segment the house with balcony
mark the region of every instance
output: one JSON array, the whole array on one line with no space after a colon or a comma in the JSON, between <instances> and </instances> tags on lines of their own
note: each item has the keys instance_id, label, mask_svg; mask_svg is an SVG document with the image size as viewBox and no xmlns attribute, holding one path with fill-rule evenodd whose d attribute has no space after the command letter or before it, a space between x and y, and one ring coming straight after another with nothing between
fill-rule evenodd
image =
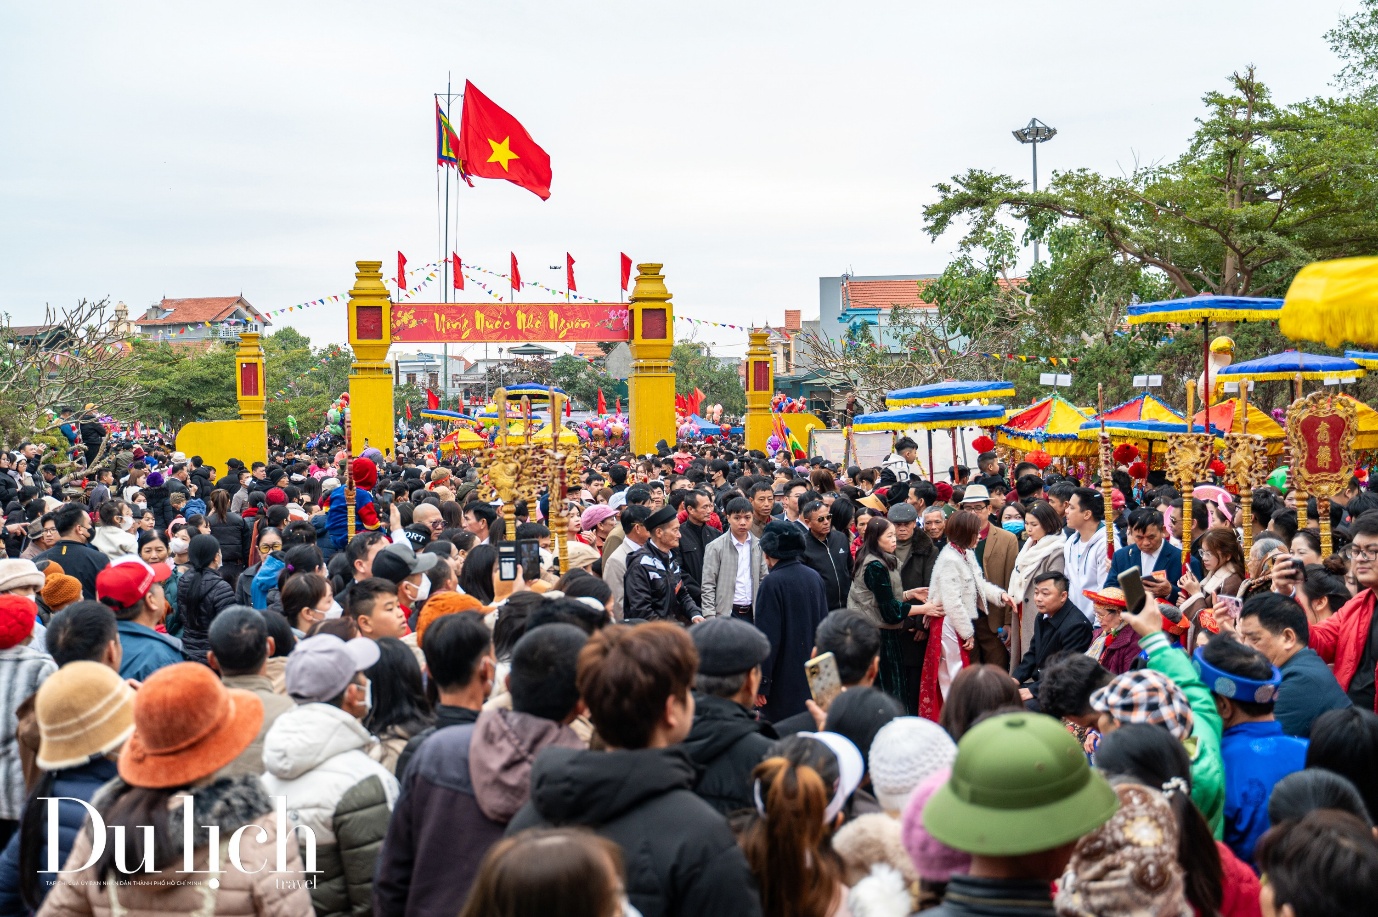
<instances>
[{"instance_id":1,"label":"house with balcony","mask_svg":"<svg viewBox=\"0 0 1378 917\"><path fill-rule=\"evenodd\" d=\"M232 297L210 297L173 299L165 298L150 307L143 315L132 322L138 335L148 340L184 344L206 344L222 341L237 341L241 331L260 331L272 322L239 295Z\"/></svg>"}]
</instances>

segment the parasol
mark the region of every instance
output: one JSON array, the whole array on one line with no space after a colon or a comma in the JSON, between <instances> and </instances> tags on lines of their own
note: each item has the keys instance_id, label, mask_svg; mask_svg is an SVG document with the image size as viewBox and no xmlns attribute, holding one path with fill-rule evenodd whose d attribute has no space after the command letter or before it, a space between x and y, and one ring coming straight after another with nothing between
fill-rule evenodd
<instances>
[{"instance_id":1,"label":"parasol","mask_svg":"<svg viewBox=\"0 0 1378 917\"><path fill-rule=\"evenodd\" d=\"M1318 381L1352 381L1365 374L1364 368L1351 358L1310 354L1289 349L1281 353L1262 357L1225 367L1218 372L1220 382L1247 380L1256 381L1291 381L1300 376L1303 380Z\"/></svg>"},{"instance_id":2,"label":"parasol","mask_svg":"<svg viewBox=\"0 0 1378 917\"><path fill-rule=\"evenodd\" d=\"M476 421L475 416L462 412L439 408L435 409L425 409L420 412L420 416L427 419L452 421L456 420L463 421L472 422Z\"/></svg>"},{"instance_id":3,"label":"parasol","mask_svg":"<svg viewBox=\"0 0 1378 917\"><path fill-rule=\"evenodd\" d=\"M1055 394L1009 416L997 429L996 442L1025 453L1040 449L1055 457L1089 456L1094 449L1079 437L1079 427L1088 420L1087 415L1059 395Z\"/></svg>"},{"instance_id":4,"label":"parasol","mask_svg":"<svg viewBox=\"0 0 1378 917\"><path fill-rule=\"evenodd\" d=\"M1164 323L1187 324L1201 322L1203 327L1203 359L1205 378L1205 390L1202 394L1203 405L1209 407L1211 400L1210 365L1210 324L1211 320L1224 321L1277 320L1281 314L1284 300L1267 298L1205 295L1180 299L1130 305L1126 311L1130 325Z\"/></svg>"},{"instance_id":5,"label":"parasol","mask_svg":"<svg viewBox=\"0 0 1378 917\"><path fill-rule=\"evenodd\" d=\"M523 397L529 397L533 399L549 400L552 392L561 396L568 395L564 390L558 387L531 382L525 382L507 386L505 390L507 400L519 400Z\"/></svg>"},{"instance_id":6,"label":"parasol","mask_svg":"<svg viewBox=\"0 0 1378 917\"><path fill-rule=\"evenodd\" d=\"M999 381L949 381L890 391L886 396L886 407L892 409L948 402L957 402L981 399L988 399L1014 396L1015 390L1012 383Z\"/></svg>"},{"instance_id":7,"label":"parasol","mask_svg":"<svg viewBox=\"0 0 1378 917\"><path fill-rule=\"evenodd\" d=\"M943 405L929 408L904 408L859 415L853 419L853 429L858 432L921 429L932 430L971 426L991 427L1000 425L1005 419L1005 409L1000 406Z\"/></svg>"},{"instance_id":8,"label":"parasol","mask_svg":"<svg viewBox=\"0 0 1378 917\"><path fill-rule=\"evenodd\" d=\"M924 408L903 408L855 416L852 429L857 432L878 431L899 431L921 429L928 432L929 474L933 475L932 430L947 429L951 432L953 460L956 464L959 428L968 426L995 427L1004 421L1006 410L1000 405L977 406L962 404L951 404ZM965 450L965 440L961 443Z\"/></svg>"},{"instance_id":9,"label":"parasol","mask_svg":"<svg viewBox=\"0 0 1378 917\"><path fill-rule=\"evenodd\" d=\"M1366 369L1378 369L1378 352L1353 350L1345 350L1345 356Z\"/></svg>"},{"instance_id":10,"label":"parasol","mask_svg":"<svg viewBox=\"0 0 1378 917\"><path fill-rule=\"evenodd\" d=\"M1378 345L1378 324L1373 307L1378 301L1378 257L1357 257L1311 263L1299 271L1289 287L1279 321L1279 330L1290 339L1320 341L1334 348L1346 341L1363 346Z\"/></svg>"}]
</instances>

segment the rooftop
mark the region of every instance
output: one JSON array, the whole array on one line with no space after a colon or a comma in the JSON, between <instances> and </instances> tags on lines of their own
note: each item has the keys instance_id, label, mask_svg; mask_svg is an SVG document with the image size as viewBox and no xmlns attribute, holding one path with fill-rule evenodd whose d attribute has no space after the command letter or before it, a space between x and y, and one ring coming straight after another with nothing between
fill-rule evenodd
<instances>
[{"instance_id":1,"label":"rooftop","mask_svg":"<svg viewBox=\"0 0 1378 917\"><path fill-rule=\"evenodd\" d=\"M251 305L241 295L232 297L212 297L172 299L164 298L155 306L150 307L143 316L135 320L135 325L152 327L195 324L222 321L238 309L242 309L256 321L264 325L271 324L270 320Z\"/></svg>"}]
</instances>

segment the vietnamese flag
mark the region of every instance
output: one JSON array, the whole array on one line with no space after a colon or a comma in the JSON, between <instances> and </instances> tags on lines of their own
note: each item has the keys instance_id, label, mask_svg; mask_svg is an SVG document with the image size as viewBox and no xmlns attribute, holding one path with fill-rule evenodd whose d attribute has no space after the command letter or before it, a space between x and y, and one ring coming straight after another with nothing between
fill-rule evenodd
<instances>
[{"instance_id":1,"label":"vietnamese flag","mask_svg":"<svg viewBox=\"0 0 1378 917\"><path fill-rule=\"evenodd\" d=\"M597 403L596 408L597 412L600 416L607 414L607 408L604 393L600 386L597 391Z\"/></svg>"},{"instance_id":2,"label":"vietnamese flag","mask_svg":"<svg viewBox=\"0 0 1378 917\"><path fill-rule=\"evenodd\" d=\"M521 123L485 96L470 82L466 81L459 136L459 147L462 173L475 177L504 179L525 188L544 200L549 198L552 175L549 156L531 137Z\"/></svg>"},{"instance_id":3,"label":"vietnamese flag","mask_svg":"<svg viewBox=\"0 0 1378 917\"><path fill-rule=\"evenodd\" d=\"M628 291L632 264L632 259L624 253L621 253L620 259L621 263L621 288L624 292Z\"/></svg>"},{"instance_id":4,"label":"vietnamese flag","mask_svg":"<svg viewBox=\"0 0 1378 917\"><path fill-rule=\"evenodd\" d=\"M426 391L427 405L428 410L437 410L440 406L440 398L432 391L428 387Z\"/></svg>"},{"instance_id":5,"label":"vietnamese flag","mask_svg":"<svg viewBox=\"0 0 1378 917\"><path fill-rule=\"evenodd\" d=\"M405 416L407 421L411 421L413 417L412 411L409 402L405 404Z\"/></svg>"},{"instance_id":6,"label":"vietnamese flag","mask_svg":"<svg viewBox=\"0 0 1378 917\"><path fill-rule=\"evenodd\" d=\"M462 272L462 263L460 257L456 254L452 253L452 285L455 290L464 290L464 278Z\"/></svg>"},{"instance_id":7,"label":"vietnamese flag","mask_svg":"<svg viewBox=\"0 0 1378 917\"><path fill-rule=\"evenodd\" d=\"M406 288L406 267L407 259L400 251L397 254L397 277L396 282L399 292L405 292Z\"/></svg>"},{"instance_id":8,"label":"vietnamese flag","mask_svg":"<svg viewBox=\"0 0 1378 917\"><path fill-rule=\"evenodd\" d=\"M510 268L510 275L511 289L515 292L519 292L522 288L522 282L517 259L514 253L510 253L511 257Z\"/></svg>"},{"instance_id":9,"label":"vietnamese flag","mask_svg":"<svg viewBox=\"0 0 1378 917\"><path fill-rule=\"evenodd\" d=\"M575 280L574 268L575 261L567 251L566 260L567 258L567 290L571 292L577 291L577 286Z\"/></svg>"}]
</instances>

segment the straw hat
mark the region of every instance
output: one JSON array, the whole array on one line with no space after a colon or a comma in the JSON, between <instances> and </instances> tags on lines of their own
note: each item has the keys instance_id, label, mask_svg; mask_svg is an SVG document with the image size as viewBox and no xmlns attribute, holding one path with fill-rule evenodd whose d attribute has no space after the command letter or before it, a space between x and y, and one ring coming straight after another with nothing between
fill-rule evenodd
<instances>
[{"instance_id":1,"label":"straw hat","mask_svg":"<svg viewBox=\"0 0 1378 917\"><path fill-rule=\"evenodd\" d=\"M231 762L253 742L263 724L263 703L250 691L225 688L211 669L198 663L184 662L162 668L150 675L137 693L133 711L135 731L124 746L119 759L119 774L129 785L147 788L171 788L184 786L208 776Z\"/></svg>"},{"instance_id":2,"label":"straw hat","mask_svg":"<svg viewBox=\"0 0 1378 917\"><path fill-rule=\"evenodd\" d=\"M88 661L74 661L60 668L43 682L36 695L34 709L40 733L40 744L36 760L37 765L44 770L59 770L85 764L92 756L109 753L126 741L134 730L133 714L135 693L114 670L102 664Z\"/></svg>"}]
</instances>

